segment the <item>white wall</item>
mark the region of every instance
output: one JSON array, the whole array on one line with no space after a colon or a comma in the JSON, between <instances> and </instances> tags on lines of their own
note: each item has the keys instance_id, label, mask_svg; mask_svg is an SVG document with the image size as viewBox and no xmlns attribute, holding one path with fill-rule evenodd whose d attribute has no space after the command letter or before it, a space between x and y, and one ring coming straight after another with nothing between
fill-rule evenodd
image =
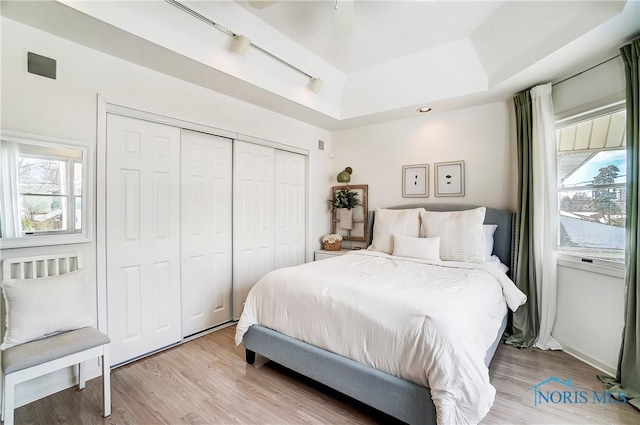
<instances>
[{"instance_id":1,"label":"white wall","mask_svg":"<svg viewBox=\"0 0 640 425\"><path fill-rule=\"evenodd\" d=\"M333 177L347 166L353 167L352 184L369 184L369 209L415 203L455 203L483 205L515 211L516 203L517 177L515 137L511 122L512 110L510 102L501 102L437 114L432 112L414 118L389 122L336 132L333 136ZM438 198L434 197L434 162L465 160L466 196L462 197ZM429 198L402 198L402 165L429 163Z\"/></svg>"},{"instance_id":2,"label":"white wall","mask_svg":"<svg viewBox=\"0 0 640 425\"><path fill-rule=\"evenodd\" d=\"M624 303L624 279L558 264L557 316L552 335L561 343L566 351L607 372L615 375L622 336ZM624 99L625 81L622 61L619 57L554 86L553 91L553 100L556 116L563 118L613 103Z\"/></svg>"},{"instance_id":3,"label":"white wall","mask_svg":"<svg viewBox=\"0 0 640 425\"><path fill-rule=\"evenodd\" d=\"M615 376L623 329L624 280L620 278L565 266L559 264L557 277L558 281L557 300L558 306L555 325L552 334L562 345L564 350L602 370Z\"/></svg>"},{"instance_id":4,"label":"white wall","mask_svg":"<svg viewBox=\"0 0 640 425\"><path fill-rule=\"evenodd\" d=\"M313 259L312 251L320 247L319 240L329 229L329 215L325 213L331 184L329 151L331 147L331 136L329 132L261 108L176 79L48 34L2 17L1 26L2 129L96 143L96 96L99 92L108 102L269 140L309 150L309 212L311 245L306 257ZM91 243L69 246L1 250L1 258L24 256L53 252L78 251L82 253L94 287L96 280L96 241ZM57 60L57 79L53 80L27 73L26 57L28 50ZM18 401L27 399L25 388L18 388ZM326 141L325 152L317 149L317 139ZM48 382L55 387L56 382Z\"/></svg>"}]
</instances>

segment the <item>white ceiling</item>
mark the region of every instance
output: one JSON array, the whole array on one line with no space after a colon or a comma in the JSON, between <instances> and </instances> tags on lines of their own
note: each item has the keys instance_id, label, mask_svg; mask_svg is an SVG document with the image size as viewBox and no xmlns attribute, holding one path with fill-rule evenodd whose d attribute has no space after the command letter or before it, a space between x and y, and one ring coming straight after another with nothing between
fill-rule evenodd
<instances>
[{"instance_id":1,"label":"white ceiling","mask_svg":"<svg viewBox=\"0 0 640 425\"><path fill-rule=\"evenodd\" d=\"M236 1L241 6L268 24L346 74L454 41L470 35L503 5L504 1L355 1L352 22L352 36L343 40L333 40L333 0L315 1L279 1L262 8L252 7L248 1Z\"/></svg>"},{"instance_id":2,"label":"white ceiling","mask_svg":"<svg viewBox=\"0 0 640 425\"><path fill-rule=\"evenodd\" d=\"M334 40L332 34L332 0L276 1L263 8L255 8L245 1L183 0L185 5L236 33L247 35L253 43L309 74L324 80L324 86L318 95L307 89L309 79L252 48L243 56L229 52L231 38L164 1L4 1L0 2L2 15L112 55L324 128L334 130L418 115L415 108L425 105L432 107L434 113L508 98L516 92L536 84L565 77L586 64L616 55L618 47L640 33L640 1L469 1L355 1L353 16L353 36L344 40Z\"/></svg>"}]
</instances>

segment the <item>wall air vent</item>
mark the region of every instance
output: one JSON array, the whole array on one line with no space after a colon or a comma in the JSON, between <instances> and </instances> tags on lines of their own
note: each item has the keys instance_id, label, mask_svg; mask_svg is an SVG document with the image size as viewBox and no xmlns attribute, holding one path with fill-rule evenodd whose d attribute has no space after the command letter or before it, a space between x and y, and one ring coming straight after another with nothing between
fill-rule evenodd
<instances>
[{"instance_id":1,"label":"wall air vent","mask_svg":"<svg viewBox=\"0 0 640 425\"><path fill-rule=\"evenodd\" d=\"M57 65L56 60L43 56L30 52L28 52L28 72L37 75L56 80L56 67Z\"/></svg>"}]
</instances>

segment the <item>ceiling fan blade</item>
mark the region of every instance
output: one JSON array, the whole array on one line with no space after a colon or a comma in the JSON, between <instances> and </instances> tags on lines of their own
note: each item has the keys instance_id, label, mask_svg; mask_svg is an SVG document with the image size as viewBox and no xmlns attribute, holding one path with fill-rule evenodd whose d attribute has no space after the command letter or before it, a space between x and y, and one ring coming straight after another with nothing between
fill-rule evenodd
<instances>
[{"instance_id":1,"label":"ceiling fan blade","mask_svg":"<svg viewBox=\"0 0 640 425\"><path fill-rule=\"evenodd\" d=\"M277 2L277 0L248 0L249 5L253 8L260 9L262 9L271 5Z\"/></svg>"},{"instance_id":2,"label":"ceiling fan blade","mask_svg":"<svg viewBox=\"0 0 640 425\"><path fill-rule=\"evenodd\" d=\"M352 34L353 20L354 0L334 0L333 21L333 39L342 39L349 38Z\"/></svg>"}]
</instances>

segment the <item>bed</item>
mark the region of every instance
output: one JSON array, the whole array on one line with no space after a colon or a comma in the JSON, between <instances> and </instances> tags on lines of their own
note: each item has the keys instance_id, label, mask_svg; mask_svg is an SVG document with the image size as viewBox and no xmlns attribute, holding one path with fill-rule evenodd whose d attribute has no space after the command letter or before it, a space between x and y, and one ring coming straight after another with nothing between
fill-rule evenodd
<instances>
[{"instance_id":1,"label":"bed","mask_svg":"<svg viewBox=\"0 0 640 425\"><path fill-rule=\"evenodd\" d=\"M495 391L488 381L488 366L496 350L507 323L507 304L512 311L527 299L501 271L496 273L492 266L459 262L435 263L429 260L393 256L383 252L362 251L270 273L256 285L256 296L249 296L237 329L236 342L245 346L247 363L254 364L256 353L345 394L409 424L427 424L459 422L479 422L491 406ZM419 322L418 331L436 339L428 344L416 343L415 331L398 332L394 325L404 320L399 317L407 309L410 317L423 319L423 301L413 307L412 299L434 299L431 291L460 291L449 284L423 285L413 282L432 274L443 281L456 272L466 277L460 281L479 292L465 292L463 297L482 298L484 293L492 293L490 303L496 305L496 293L500 291L500 306L493 308L484 328L481 344L452 343L448 340L475 339L475 334L460 330L455 337L445 337L429 330L437 327L467 329L459 324L478 321L466 310L479 311L484 307L465 307L446 320L436 320L435 315ZM496 225L492 253L512 270L513 250L513 214L507 211L487 208L482 217L484 225ZM467 211L478 210L474 206L426 205L412 205L380 211L402 214L417 208L433 211ZM325 311L313 311L314 319L308 325L312 331L301 329L304 315L295 310L310 311L310 305L325 303ZM386 317L378 323L369 323L358 315L371 316L367 309L382 309ZM402 361L390 362L378 356L390 347L390 351L400 351ZM256 307L256 298L268 298L265 291L277 294L271 298L271 307ZM427 308L456 311L455 306L438 301ZM371 233L368 242L375 244L375 216L372 211L369 215ZM394 285L391 293L378 292L378 284L381 288L393 279ZM454 398L463 393L464 403L452 407L449 399ZM457 366L458 357L472 359L469 366ZM454 375L458 369L474 377L467 380ZM366 288L373 294L363 297L354 287ZM476 283L464 283L470 275L483 277ZM348 319L334 318L332 313L344 311ZM343 306L342 301L351 298L354 307ZM438 356L444 357L446 366L437 366ZM318 292L304 296L298 292L313 291L316 285ZM443 352L432 355L430 345ZM340 339L346 347L335 345L335 339ZM325 267L328 279L319 278ZM381 303L397 296L398 302ZM363 277L364 283L356 282L356 276ZM361 341L351 336L365 335ZM367 346L361 353L358 344ZM293 300L285 305L284 298ZM429 385L430 379L439 385Z\"/></svg>"}]
</instances>

